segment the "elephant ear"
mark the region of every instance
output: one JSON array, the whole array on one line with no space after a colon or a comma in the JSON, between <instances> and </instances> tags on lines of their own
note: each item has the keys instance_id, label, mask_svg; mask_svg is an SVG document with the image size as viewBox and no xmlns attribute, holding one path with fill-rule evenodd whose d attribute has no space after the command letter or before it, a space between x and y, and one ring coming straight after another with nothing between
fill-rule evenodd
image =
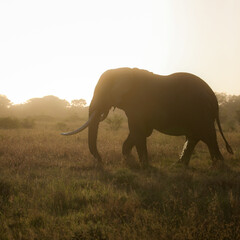
<instances>
[{"instance_id":1,"label":"elephant ear","mask_svg":"<svg viewBox=\"0 0 240 240\"><path fill-rule=\"evenodd\" d=\"M111 96L113 100L113 105L116 107L120 105L127 96L131 90L133 85L133 83L130 78L124 78L122 79L117 79L114 84L112 88L111 95Z\"/></svg>"}]
</instances>

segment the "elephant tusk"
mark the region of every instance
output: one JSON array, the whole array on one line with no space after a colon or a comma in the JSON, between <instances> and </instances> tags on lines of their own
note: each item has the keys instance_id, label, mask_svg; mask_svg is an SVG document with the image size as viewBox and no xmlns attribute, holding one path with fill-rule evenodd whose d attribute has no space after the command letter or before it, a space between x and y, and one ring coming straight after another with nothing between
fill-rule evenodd
<instances>
[{"instance_id":1,"label":"elephant tusk","mask_svg":"<svg viewBox=\"0 0 240 240\"><path fill-rule=\"evenodd\" d=\"M68 136L68 135L72 135L78 133L82 131L89 126L89 125L92 121L96 114L96 112L93 112L86 123L79 128L73 131L69 132L61 133L61 135Z\"/></svg>"}]
</instances>

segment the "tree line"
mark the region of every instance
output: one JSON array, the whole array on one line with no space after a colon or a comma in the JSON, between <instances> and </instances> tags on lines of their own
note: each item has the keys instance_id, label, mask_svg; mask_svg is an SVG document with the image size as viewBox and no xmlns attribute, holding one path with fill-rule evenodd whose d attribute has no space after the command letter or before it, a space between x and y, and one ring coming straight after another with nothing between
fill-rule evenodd
<instances>
[{"instance_id":1,"label":"tree line","mask_svg":"<svg viewBox=\"0 0 240 240\"><path fill-rule=\"evenodd\" d=\"M10 116L23 118L24 117L39 117L43 116L57 118L66 118L67 116L80 115L85 114L87 109L86 104L86 100L82 99L76 99L69 102L67 100L61 99L57 97L52 95L39 98L33 98L29 100L22 104L13 104L5 95L0 95L0 117L6 117Z\"/></svg>"},{"instance_id":2,"label":"tree line","mask_svg":"<svg viewBox=\"0 0 240 240\"><path fill-rule=\"evenodd\" d=\"M216 93L218 100L220 111L220 119L222 123L227 130L231 130L234 131L240 124L240 95L236 96L237 95L229 95L225 93Z\"/></svg>"},{"instance_id":3,"label":"tree line","mask_svg":"<svg viewBox=\"0 0 240 240\"><path fill-rule=\"evenodd\" d=\"M65 100L52 95L39 98L34 98L30 99L23 104L13 104L5 95L0 95L0 118L8 117L27 118L25 117L44 118L59 118L63 119L70 118L74 119L83 118L87 118L88 114L88 108L84 99L76 99L69 102ZM225 93L215 93L218 99L220 111L220 119L222 124L226 130L235 130L239 126L240 122L240 96L233 95L229 95Z\"/></svg>"}]
</instances>

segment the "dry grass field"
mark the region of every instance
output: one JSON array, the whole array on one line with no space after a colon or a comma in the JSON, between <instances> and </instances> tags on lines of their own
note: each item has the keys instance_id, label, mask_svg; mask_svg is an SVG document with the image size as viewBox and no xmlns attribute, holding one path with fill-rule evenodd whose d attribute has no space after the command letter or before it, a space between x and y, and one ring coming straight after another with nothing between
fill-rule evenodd
<instances>
[{"instance_id":1,"label":"dry grass field","mask_svg":"<svg viewBox=\"0 0 240 240\"><path fill-rule=\"evenodd\" d=\"M148 145L150 156L150 167L142 169L137 158L125 163L121 153L121 146L127 135L127 127L126 122L118 131L110 131L106 122L100 125L98 145L104 161L104 165L102 169L96 167L95 161L89 152L87 144L87 131L77 135L66 137L60 135L60 126L72 129L79 127L81 123L75 122L63 124L54 122L36 122L35 128L31 129L0 130L0 239L30 239L50 239L54 240L61 239L83 240L94 239L104 240L111 239L118 240L132 239L167 239L186 240L190 239L207 240L235 240L240 239L240 129L233 132L224 132L235 152L233 156L226 153L225 146L219 136L219 142L220 148L226 160L227 167L223 169L211 169L211 160L206 146L202 144L198 145L188 168L173 166L181 151L184 141L184 137L171 137L156 132L148 139Z\"/></svg>"}]
</instances>

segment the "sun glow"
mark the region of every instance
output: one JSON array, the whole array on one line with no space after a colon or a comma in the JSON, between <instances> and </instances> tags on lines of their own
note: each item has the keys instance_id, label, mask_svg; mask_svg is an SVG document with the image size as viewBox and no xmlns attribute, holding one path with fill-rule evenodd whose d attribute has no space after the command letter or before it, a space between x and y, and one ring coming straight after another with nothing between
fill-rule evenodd
<instances>
[{"instance_id":1,"label":"sun glow","mask_svg":"<svg viewBox=\"0 0 240 240\"><path fill-rule=\"evenodd\" d=\"M0 3L0 64L1 94L6 95L13 103L20 103L34 97L42 97L48 95L54 95L67 100L85 98L89 104L97 81L102 73L107 69L121 67L136 67L146 69L161 74L166 74L178 71L185 71L192 72L204 78L216 91L240 94L240 87L239 83L240 71L238 66L240 55L240 17L238 13L240 9L239 1L230 1L221 4L218 0L210 1L192 1L186 0L178 1L174 0L148 1L112 1L108 0L98 1L58 1L54 0L37 2L30 1L6 1Z\"/></svg>"}]
</instances>

